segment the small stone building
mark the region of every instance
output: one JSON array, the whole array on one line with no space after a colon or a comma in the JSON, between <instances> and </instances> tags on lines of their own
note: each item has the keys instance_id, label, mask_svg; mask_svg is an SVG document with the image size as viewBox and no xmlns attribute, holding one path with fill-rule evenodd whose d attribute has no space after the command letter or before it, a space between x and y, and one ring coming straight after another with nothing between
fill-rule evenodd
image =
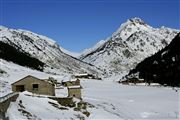
<instances>
[{"instance_id":1,"label":"small stone building","mask_svg":"<svg viewBox=\"0 0 180 120\"><path fill-rule=\"evenodd\" d=\"M41 79L28 75L30 76L27 76L12 84L12 91L15 92L20 92L27 91L38 94L48 95L55 96L55 88L54 84L49 82L48 79Z\"/></svg>"},{"instance_id":2,"label":"small stone building","mask_svg":"<svg viewBox=\"0 0 180 120\"><path fill-rule=\"evenodd\" d=\"M70 86L66 87L68 88L68 97L74 97L79 99L83 98L81 96L81 91L82 87L79 85L75 86Z\"/></svg>"},{"instance_id":3,"label":"small stone building","mask_svg":"<svg viewBox=\"0 0 180 120\"><path fill-rule=\"evenodd\" d=\"M63 80L62 85L64 85L65 87L72 86L80 85L80 80L78 79L72 79L69 81L64 81Z\"/></svg>"}]
</instances>

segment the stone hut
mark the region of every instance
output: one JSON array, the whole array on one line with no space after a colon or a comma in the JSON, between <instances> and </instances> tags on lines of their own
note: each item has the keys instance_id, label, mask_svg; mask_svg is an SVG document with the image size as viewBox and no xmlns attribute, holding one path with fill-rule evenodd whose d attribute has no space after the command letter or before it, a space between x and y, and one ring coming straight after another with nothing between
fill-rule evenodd
<instances>
[{"instance_id":1,"label":"stone hut","mask_svg":"<svg viewBox=\"0 0 180 120\"><path fill-rule=\"evenodd\" d=\"M19 92L28 91L33 93L46 95L55 96L55 88L54 84L48 81L48 79L40 79L33 76L27 75L29 76L27 76L12 84L11 83L12 87L12 91L15 92Z\"/></svg>"},{"instance_id":2,"label":"stone hut","mask_svg":"<svg viewBox=\"0 0 180 120\"><path fill-rule=\"evenodd\" d=\"M80 80L78 79L72 79L69 81L64 81L63 80L62 85L64 85L65 87L72 86L80 85Z\"/></svg>"},{"instance_id":3,"label":"stone hut","mask_svg":"<svg viewBox=\"0 0 180 120\"><path fill-rule=\"evenodd\" d=\"M77 86L70 86L66 87L68 88L68 97L74 97L79 99L83 98L81 96L81 91L82 87L79 85L75 85Z\"/></svg>"}]
</instances>

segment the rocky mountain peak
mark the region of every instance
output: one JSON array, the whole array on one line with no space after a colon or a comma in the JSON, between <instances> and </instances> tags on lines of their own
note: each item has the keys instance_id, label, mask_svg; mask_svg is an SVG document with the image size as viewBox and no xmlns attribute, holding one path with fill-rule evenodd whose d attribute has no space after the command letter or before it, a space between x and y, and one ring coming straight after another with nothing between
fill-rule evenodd
<instances>
[{"instance_id":1,"label":"rocky mountain peak","mask_svg":"<svg viewBox=\"0 0 180 120\"><path fill-rule=\"evenodd\" d=\"M133 18L127 20L130 21L132 23L137 24L146 25L146 23L141 19L137 17Z\"/></svg>"},{"instance_id":2,"label":"rocky mountain peak","mask_svg":"<svg viewBox=\"0 0 180 120\"><path fill-rule=\"evenodd\" d=\"M131 18L133 19L129 19L124 23L120 26L120 28L99 47L94 50L90 51L86 54L81 55L80 59L86 62L90 63L99 67L105 70L110 77L113 74L118 75L123 74L133 68L134 68L136 64L141 61L145 58L155 53L163 48L169 44L172 39L176 36L179 31L174 29L168 28L154 28L145 23L144 21L139 18Z\"/></svg>"},{"instance_id":3,"label":"rocky mountain peak","mask_svg":"<svg viewBox=\"0 0 180 120\"><path fill-rule=\"evenodd\" d=\"M142 20L139 18L135 17L135 18L128 19L125 23L121 24L121 25L118 30L114 33L113 32L112 38L117 38L121 37L123 41L124 41L134 33L136 32L143 31L152 31L155 29L153 28L147 24Z\"/></svg>"}]
</instances>

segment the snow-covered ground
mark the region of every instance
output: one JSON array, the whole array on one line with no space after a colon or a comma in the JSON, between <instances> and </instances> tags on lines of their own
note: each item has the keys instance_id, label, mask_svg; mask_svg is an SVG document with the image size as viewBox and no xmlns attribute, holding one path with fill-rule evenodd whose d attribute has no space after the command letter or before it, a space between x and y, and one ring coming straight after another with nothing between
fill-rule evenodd
<instances>
[{"instance_id":1,"label":"snow-covered ground","mask_svg":"<svg viewBox=\"0 0 180 120\"><path fill-rule=\"evenodd\" d=\"M170 88L158 87L138 86L134 86L122 85L112 82L91 80L93 81L87 80L85 80L81 82L81 83L83 87L83 99L97 107L91 111L92 114L89 119L121 119L125 120L130 119L162 119L171 120L180 118L179 117L180 108L179 103L179 95L180 91L176 92Z\"/></svg>"},{"instance_id":2,"label":"snow-covered ground","mask_svg":"<svg viewBox=\"0 0 180 120\"><path fill-rule=\"evenodd\" d=\"M148 119L155 120L153 119L160 120L178 120L179 116L179 93L172 90L172 88L157 87L141 86L135 86L121 85L117 83L113 82L94 80L82 80L81 83L83 88L82 91L83 96L83 100L93 105L95 108L88 108L88 111L92 114L87 118L85 119L102 120L106 119L111 120L133 120ZM73 109L65 110L60 110L47 103L48 101L56 103L56 102L47 98L41 98L29 96L25 96L24 94L21 94L16 103L11 103L10 109L9 107L8 112L11 118L20 120L21 119L27 119L26 117L22 116L21 112L18 112L18 101L20 100L24 101L22 103L25 107L28 112L32 114L34 120L35 119L49 120L49 119L53 120L62 119L77 119L78 112L74 111ZM56 95L58 96L62 96L62 94L67 94L63 90L59 89Z\"/></svg>"},{"instance_id":3,"label":"snow-covered ground","mask_svg":"<svg viewBox=\"0 0 180 120\"><path fill-rule=\"evenodd\" d=\"M134 86L122 85L112 80L87 80L85 79L80 81L83 88L82 91L83 100L89 103L95 107L88 107L88 111L91 113L89 117L83 117L86 119L102 120L106 119L117 120L131 120L148 119L155 120L153 119L165 120L178 120L180 113L179 95L180 91L177 92L171 88L167 87L152 87L140 85L138 86ZM75 119L79 119L79 116L83 116L82 112L74 111L72 107L67 110L62 110L57 108L48 103L50 102L56 104L57 102L48 98L28 96L23 93L19 95L19 96L16 102L12 102L8 110L7 114L11 120L24 120L28 119L37 120L42 120ZM66 75L55 76L27 68L2 60L0 60L0 69L6 72L5 74L0 74L0 97L1 97L11 92L11 83L12 83L30 74L31 75L41 78L47 78L51 76L58 79L59 82L66 77L70 76ZM67 96L67 89L56 89L56 96ZM20 99L22 102L21 104Z\"/></svg>"},{"instance_id":4,"label":"snow-covered ground","mask_svg":"<svg viewBox=\"0 0 180 120\"><path fill-rule=\"evenodd\" d=\"M11 103L6 115L8 116L10 120L61 120L74 119L78 119L78 116L82 116L85 117L83 114L77 111L74 111L73 108L66 107L62 106L56 101L42 96L40 97L38 97L28 92L25 92L21 93L16 101L17 102ZM54 105L56 106L53 106Z\"/></svg>"}]
</instances>

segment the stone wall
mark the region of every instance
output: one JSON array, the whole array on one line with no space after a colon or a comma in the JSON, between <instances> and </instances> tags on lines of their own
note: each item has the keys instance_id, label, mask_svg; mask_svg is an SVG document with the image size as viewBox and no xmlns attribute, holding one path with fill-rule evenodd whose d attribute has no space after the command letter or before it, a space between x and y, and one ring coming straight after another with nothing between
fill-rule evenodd
<instances>
[{"instance_id":1,"label":"stone wall","mask_svg":"<svg viewBox=\"0 0 180 120\"><path fill-rule=\"evenodd\" d=\"M60 105L65 106L71 106L73 103L73 98L69 97L63 98L53 97L49 97L49 98L57 101Z\"/></svg>"},{"instance_id":2,"label":"stone wall","mask_svg":"<svg viewBox=\"0 0 180 120\"><path fill-rule=\"evenodd\" d=\"M0 98L1 99L0 106L0 119L5 120L9 119L7 118L6 118L5 114L7 110L8 109L11 102L15 102L17 98L19 95L20 94L11 94L13 93L7 95L7 96ZM9 96L11 97L8 97ZM3 100L5 101L2 101Z\"/></svg>"}]
</instances>

